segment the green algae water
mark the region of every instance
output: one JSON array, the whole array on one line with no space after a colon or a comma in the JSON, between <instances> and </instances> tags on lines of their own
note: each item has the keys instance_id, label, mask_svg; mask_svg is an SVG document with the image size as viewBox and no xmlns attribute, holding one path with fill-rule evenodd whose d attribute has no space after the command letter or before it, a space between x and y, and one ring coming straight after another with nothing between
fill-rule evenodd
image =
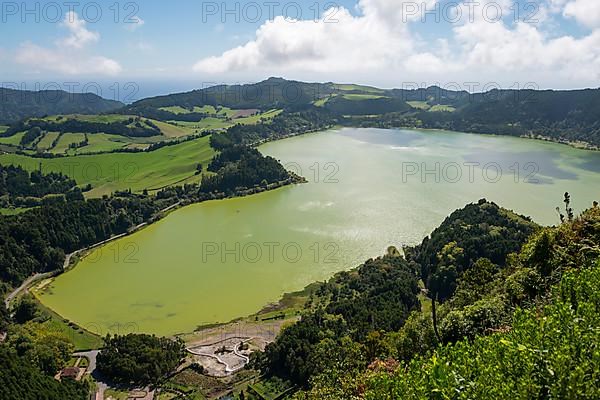
<instances>
[{"instance_id":1,"label":"green algae water","mask_svg":"<svg viewBox=\"0 0 600 400\"><path fill-rule=\"evenodd\" d=\"M299 290L311 282L326 280L338 271L354 268L368 258L381 255L390 244L398 247L418 243L456 209L485 198L549 226L560 221L555 207L562 206L563 193L570 192L576 210L583 210L600 197L600 153L574 149L563 145L516 138L447 132L406 130L343 129L295 137L262 145L261 151L278 159L288 168L307 177L308 183L247 197L192 205L174 212L162 221L94 251L70 271L58 277L39 294L41 301L63 316L97 333L143 332L164 335L189 332L199 325L225 322L254 313L270 302L277 301L283 293Z\"/></svg>"}]
</instances>

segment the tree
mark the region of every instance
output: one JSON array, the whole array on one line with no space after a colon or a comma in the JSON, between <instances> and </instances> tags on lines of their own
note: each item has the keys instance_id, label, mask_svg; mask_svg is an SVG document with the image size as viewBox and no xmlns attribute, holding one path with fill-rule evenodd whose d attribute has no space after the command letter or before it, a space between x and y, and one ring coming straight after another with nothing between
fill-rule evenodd
<instances>
[{"instance_id":1,"label":"tree","mask_svg":"<svg viewBox=\"0 0 600 400\"><path fill-rule=\"evenodd\" d=\"M67 336L62 332L55 331L51 328L39 323L30 321L22 325L14 325L9 327L8 344L16 350L17 354L27 360L48 375L53 376L61 369L66 366L73 352L73 346Z\"/></svg>"},{"instance_id":2,"label":"tree","mask_svg":"<svg viewBox=\"0 0 600 400\"><path fill-rule=\"evenodd\" d=\"M15 308L14 319L17 323L22 324L26 322L34 319L38 314L38 308L36 303L30 294L24 295L20 301Z\"/></svg>"},{"instance_id":3,"label":"tree","mask_svg":"<svg viewBox=\"0 0 600 400\"><path fill-rule=\"evenodd\" d=\"M169 373L176 369L185 355L185 346L180 339L175 340L142 334L131 334L123 336L107 336L104 341L106 345L97 357L98 369L103 375L118 383L146 385L151 384L156 384Z\"/></svg>"}]
</instances>

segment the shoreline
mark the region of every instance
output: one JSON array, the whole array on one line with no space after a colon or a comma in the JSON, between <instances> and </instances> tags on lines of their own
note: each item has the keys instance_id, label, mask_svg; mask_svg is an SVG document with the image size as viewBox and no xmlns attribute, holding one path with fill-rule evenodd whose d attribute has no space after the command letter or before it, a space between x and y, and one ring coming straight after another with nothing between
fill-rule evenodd
<instances>
[{"instance_id":1,"label":"shoreline","mask_svg":"<svg viewBox=\"0 0 600 400\"><path fill-rule=\"evenodd\" d=\"M18 288L9 294L5 300L9 303L16 299L21 292L30 290L34 284L47 279L53 279L60 275L73 269L87 256L90 251L119 239L132 235L140 231L153 223L158 222L177 209L210 201L216 201L248 196L254 194L275 190L288 186L301 183L292 181L286 184L278 183L278 186L270 188L259 188L263 190L256 191L257 188L247 190L233 196L219 197L186 203L180 201L158 212L159 218L137 225L127 232L112 237L83 249L78 250L67 255L63 270L49 272L44 274L37 274L29 278ZM293 293L282 293L278 301L266 304L254 314L238 317L230 321L216 323L206 326L199 326L190 332L176 333L168 337L176 337L188 335L217 327L225 327L240 321L260 314L274 305L279 305L288 296L303 292L301 290ZM538 137L518 136L469 132L460 132L430 128L398 127L394 128L374 128L378 129L410 129L418 131L423 131L445 133L457 133L504 137L511 137L519 139L526 139L567 145L578 150L586 150L597 151L593 149L586 149L570 144ZM253 144L252 147L258 147L265 144L304 135L315 134L347 128L352 129L362 129L358 127L335 125L323 129L294 134L263 141ZM72 258L79 255L83 255L72 264ZM62 317L55 309L51 311ZM39 298L35 296L36 300L43 304ZM317 283L313 282L305 288Z\"/></svg>"},{"instance_id":2,"label":"shoreline","mask_svg":"<svg viewBox=\"0 0 600 400\"><path fill-rule=\"evenodd\" d=\"M161 221L171 213L183 208L213 201L219 201L245 197L253 195L278 190L290 186L305 183L305 179L292 174L289 180L274 183L265 188L253 188L242 191L232 196L227 196L205 199L198 201L188 202L180 201L158 212L149 220L135 226L131 228L126 232L116 235L102 241L81 249L75 251L66 255L62 270L58 270L32 275L17 288L12 291L6 296L5 301L6 308L8 309L11 303L18 298L21 294L29 292L34 296L35 300L43 306L48 308L54 313L63 319L71 322L81 329L85 330L94 336L98 335L86 329L73 320L66 318L56 310L44 304L33 290L35 284L48 280L52 280L63 274L72 270L94 250L120 239L128 237L139 232L153 224ZM230 321L212 324L211 327L220 327L228 325L240 320L259 314L267 305L264 305L257 313L250 316L244 316L238 317ZM167 337L177 337L183 335L193 334L199 330L195 329L189 332L177 333Z\"/></svg>"}]
</instances>

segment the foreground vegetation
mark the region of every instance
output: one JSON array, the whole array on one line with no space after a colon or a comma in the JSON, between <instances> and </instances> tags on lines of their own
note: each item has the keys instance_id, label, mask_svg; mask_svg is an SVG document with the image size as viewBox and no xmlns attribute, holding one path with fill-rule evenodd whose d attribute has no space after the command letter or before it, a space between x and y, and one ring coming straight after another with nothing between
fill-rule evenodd
<instances>
[{"instance_id":1,"label":"foreground vegetation","mask_svg":"<svg viewBox=\"0 0 600 400\"><path fill-rule=\"evenodd\" d=\"M329 300L326 308L308 313L299 324L284 331L274 344L253 360L264 372L291 379L305 388L294 397L304 399L489 398L596 398L600 390L598 383L599 300L600 276L600 208L596 205L577 218L568 218L569 202L563 223L557 228L538 228L528 221L484 201L453 214L423 245L407 250L406 260L394 252L361 267L350 281L345 273L323 286L315 295ZM438 300L437 307L412 311L398 329L379 317L387 308L360 306L376 300L381 292L377 282L389 282L376 274L366 274L372 265L379 265L389 273L400 266L412 266L416 275L421 275L423 268L417 261L423 252L436 251L437 245L428 246L430 241L440 245L436 260L437 269L452 267L456 272L456 285L445 279L452 291L441 297L436 281L429 279L428 301ZM364 309L363 313L347 313L339 305L338 293L352 293L351 310ZM396 300L394 316L403 315L406 300ZM504 261L497 264L486 257L504 252ZM506 240L487 241L486 235ZM477 247L468 247L472 240L478 240ZM479 232L476 228L486 227L488 234ZM498 229L504 225L505 232L499 235ZM506 239L515 240L509 247Z\"/></svg>"}]
</instances>

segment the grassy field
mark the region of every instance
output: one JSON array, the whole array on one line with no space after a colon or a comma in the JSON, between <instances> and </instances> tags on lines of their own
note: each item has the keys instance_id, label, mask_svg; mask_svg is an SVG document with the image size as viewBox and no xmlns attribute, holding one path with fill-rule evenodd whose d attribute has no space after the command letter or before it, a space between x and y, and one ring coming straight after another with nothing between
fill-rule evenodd
<instances>
[{"instance_id":1,"label":"grassy field","mask_svg":"<svg viewBox=\"0 0 600 400\"><path fill-rule=\"evenodd\" d=\"M176 138L190 135L195 133L195 130L191 128L180 123L176 125L169 123L158 121L153 120L154 124L161 130L162 134L168 138Z\"/></svg>"},{"instance_id":2,"label":"grassy field","mask_svg":"<svg viewBox=\"0 0 600 400\"><path fill-rule=\"evenodd\" d=\"M214 155L214 151L210 146L208 137L198 139L173 146L166 147L149 153L122 153L89 155L85 156L81 155L66 158L42 159L14 154L6 154L0 155L0 164L4 165L13 164L19 165L30 171L37 169L41 162L43 171L50 171L61 172L75 179L79 185L92 184L93 190L85 195L89 197L98 197L119 190L130 189L135 192L159 188L181 182L198 182L200 177L194 175L198 163L205 167Z\"/></svg>"},{"instance_id":3,"label":"grassy field","mask_svg":"<svg viewBox=\"0 0 600 400\"><path fill-rule=\"evenodd\" d=\"M440 104L432 106L429 110L429 112L454 112L456 109L454 107L447 105L438 105Z\"/></svg>"},{"instance_id":4,"label":"grassy field","mask_svg":"<svg viewBox=\"0 0 600 400\"><path fill-rule=\"evenodd\" d=\"M360 91L370 93L383 93L384 91L380 89L368 86L349 84L338 84L333 86L335 88L342 91Z\"/></svg>"},{"instance_id":5,"label":"grassy field","mask_svg":"<svg viewBox=\"0 0 600 400\"><path fill-rule=\"evenodd\" d=\"M39 151L46 151L52 148L52 145L54 141L58 138L59 134L59 132L48 132L46 133L45 133L43 138L37 143L36 149Z\"/></svg>"},{"instance_id":6,"label":"grassy field","mask_svg":"<svg viewBox=\"0 0 600 400\"><path fill-rule=\"evenodd\" d=\"M431 106L425 101L409 101L407 102L411 107L422 110L427 110L431 108Z\"/></svg>"},{"instance_id":7,"label":"grassy field","mask_svg":"<svg viewBox=\"0 0 600 400\"><path fill-rule=\"evenodd\" d=\"M54 154L66 154L72 156L80 154L99 153L112 151L118 149L134 146L139 146L139 148L146 148L149 144L165 139L159 136L148 138L130 138L116 135L101 133L88 134L88 145L80 148L69 148L70 144L82 142L85 138L84 133L67 133L62 135L57 144L50 152Z\"/></svg>"},{"instance_id":8,"label":"grassy field","mask_svg":"<svg viewBox=\"0 0 600 400\"><path fill-rule=\"evenodd\" d=\"M17 215L26 211L30 209L28 208L0 208L0 215L6 215L8 216L13 215Z\"/></svg>"},{"instance_id":9,"label":"grassy field","mask_svg":"<svg viewBox=\"0 0 600 400\"><path fill-rule=\"evenodd\" d=\"M75 114L71 115L51 116L45 118L46 120L59 122L62 120L75 118L82 121L100 123L108 123L125 121L131 118L135 118L135 116L127 115L110 114L106 115L84 115ZM150 121L158 126L164 136L169 137L179 137L189 135L194 133L192 130L174 126L170 124L147 118L142 118L142 123L146 120Z\"/></svg>"},{"instance_id":10,"label":"grassy field","mask_svg":"<svg viewBox=\"0 0 600 400\"><path fill-rule=\"evenodd\" d=\"M19 145L21 140L25 133L26 132L19 132L12 136L8 137L1 137L0 140L0 144L4 144L17 146Z\"/></svg>"},{"instance_id":11,"label":"grassy field","mask_svg":"<svg viewBox=\"0 0 600 400\"><path fill-rule=\"evenodd\" d=\"M109 123L123 121L128 119L133 116L127 115L114 114L102 115L93 115L73 114L68 115L55 115L42 118L48 121L59 122L62 120L71 119L75 119L88 122L103 123Z\"/></svg>"},{"instance_id":12,"label":"grassy field","mask_svg":"<svg viewBox=\"0 0 600 400\"><path fill-rule=\"evenodd\" d=\"M251 116L233 119L234 124L244 124L249 125L258 123L262 120L266 121L270 121L277 116L283 112L283 110L273 109L266 112L259 114Z\"/></svg>"},{"instance_id":13,"label":"grassy field","mask_svg":"<svg viewBox=\"0 0 600 400\"><path fill-rule=\"evenodd\" d=\"M377 99L381 98L385 98L386 96L377 95L373 94L345 94L344 93L343 98L349 100L354 100L358 101L363 100Z\"/></svg>"},{"instance_id":14,"label":"grassy field","mask_svg":"<svg viewBox=\"0 0 600 400\"><path fill-rule=\"evenodd\" d=\"M232 122L222 118L211 117L207 117L198 122L176 121L168 121L172 124L176 124L178 128L182 129L186 129L191 132L207 130L214 130L225 129L234 126Z\"/></svg>"},{"instance_id":15,"label":"grassy field","mask_svg":"<svg viewBox=\"0 0 600 400\"><path fill-rule=\"evenodd\" d=\"M196 132L194 131L215 130L226 129L237 124L251 125L259 123L263 120L267 122L271 120L284 111L274 109L260 114L232 119L227 119L223 117L207 117L197 122L175 121L168 121L170 126L177 125L174 127L183 130L187 130L189 135ZM162 131L163 128L159 125Z\"/></svg>"},{"instance_id":16,"label":"grassy field","mask_svg":"<svg viewBox=\"0 0 600 400\"><path fill-rule=\"evenodd\" d=\"M207 105L200 107L196 106L192 109L187 109L179 106L162 107L158 109L165 111L170 112L174 114L180 114L201 113L219 115L231 116L235 114L236 110L233 110L227 107L219 107L219 111L218 109L211 105Z\"/></svg>"},{"instance_id":17,"label":"grassy field","mask_svg":"<svg viewBox=\"0 0 600 400\"><path fill-rule=\"evenodd\" d=\"M80 143L85 139L85 135L81 133L67 133L62 135L57 144L51 151L52 153L59 154L63 154L69 149L69 145L75 143Z\"/></svg>"},{"instance_id":18,"label":"grassy field","mask_svg":"<svg viewBox=\"0 0 600 400\"><path fill-rule=\"evenodd\" d=\"M332 98L330 97L327 97L320 99L313 102L314 106L318 107L322 107Z\"/></svg>"},{"instance_id":19,"label":"grassy field","mask_svg":"<svg viewBox=\"0 0 600 400\"><path fill-rule=\"evenodd\" d=\"M194 110L190 110L182 107L180 106L172 106L168 107L160 107L159 110L170 112L174 114L186 114L194 112L196 112L196 109L201 109L198 107L194 107ZM197 111L200 112L202 111Z\"/></svg>"},{"instance_id":20,"label":"grassy field","mask_svg":"<svg viewBox=\"0 0 600 400\"><path fill-rule=\"evenodd\" d=\"M103 341L101 337L90 332L64 319L48 308L44 306L38 301L37 305L49 319L42 323L43 328L66 335L75 347L75 351L97 349L103 346ZM94 331L94 326L90 326L89 329Z\"/></svg>"},{"instance_id":21,"label":"grassy field","mask_svg":"<svg viewBox=\"0 0 600 400\"><path fill-rule=\"evenodd\" d=\"M202 113L210 115L228 117L233 117L240 112L246 111L244 110L238 110L232 109L228 107L219 107L218 109L211 105L206 105L201 107L195 106L192 110L184 108L180 106L162 107L158 109L170 112L174 114L179 114Z\"/></svg>"},{"instance_id":22,"label":"grassy field","mask_svg":"<svg viewBox=\"0 0 600 400\"><path fill-rule=\"evenodd\" d=\"M0 125L0 133L2 133L8 129L9 127L4 125Z\"/></svg>"}]
</instances>

